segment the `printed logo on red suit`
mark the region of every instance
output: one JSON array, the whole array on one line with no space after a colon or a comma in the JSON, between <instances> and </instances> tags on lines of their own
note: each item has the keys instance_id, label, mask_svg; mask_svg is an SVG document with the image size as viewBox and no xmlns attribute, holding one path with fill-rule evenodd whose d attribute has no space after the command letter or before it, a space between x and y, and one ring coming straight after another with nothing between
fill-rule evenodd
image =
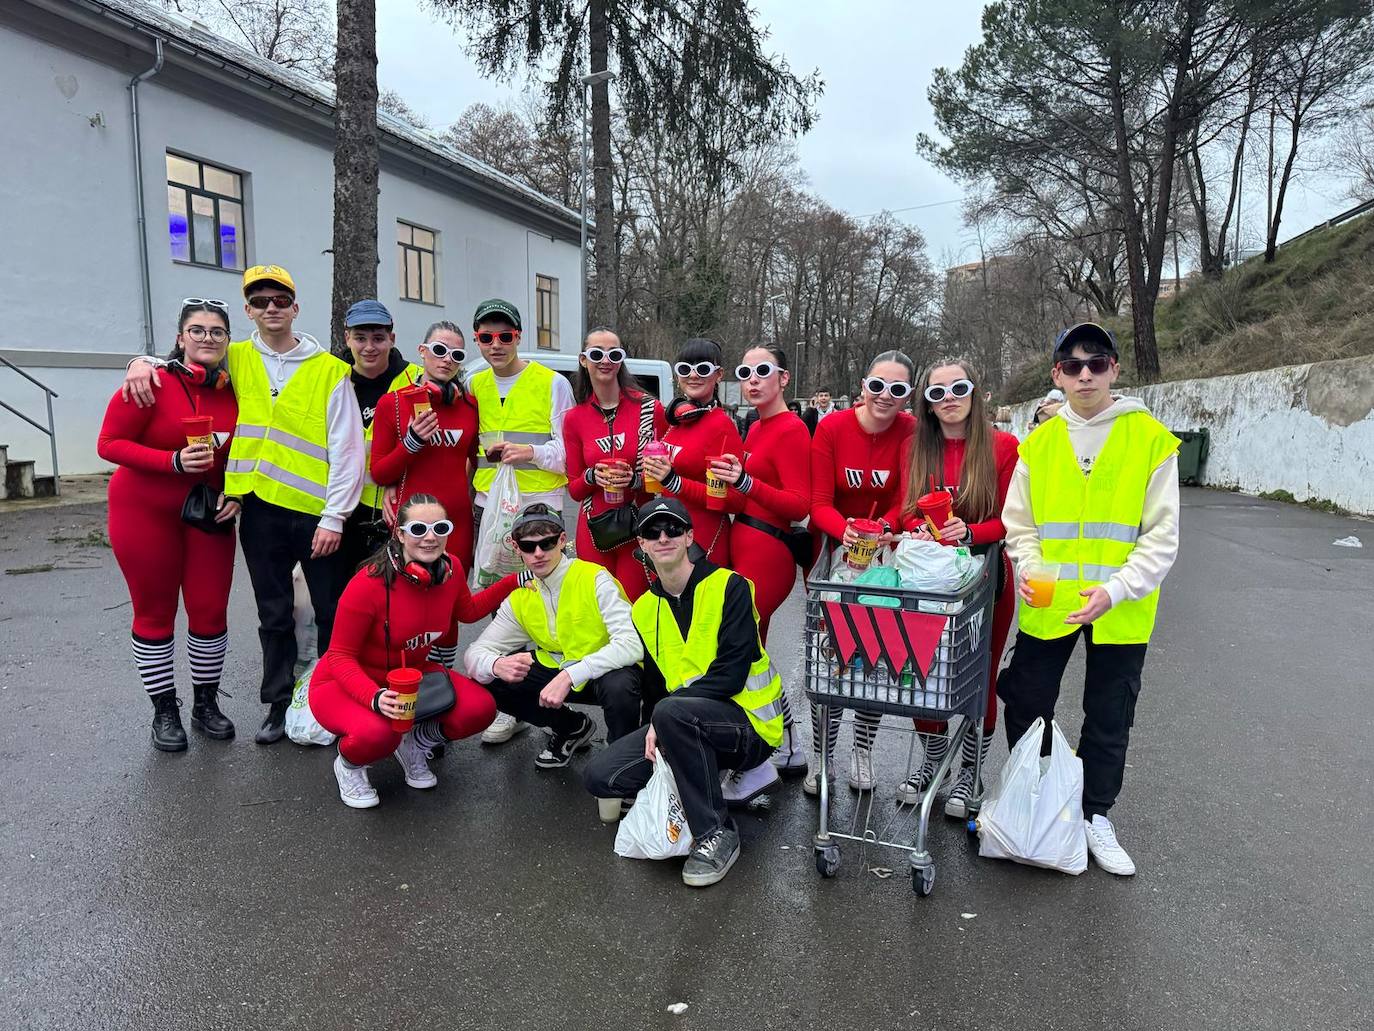
<instances>
[{"instance_id":1,"label":"printed logo on red suit","mask_svg":"<svg viewBox=\"0 0 1374 1031\"><path fill-rule=\"evenodd\" d=\"M452 447L458 446L465 432L461 429L440 429L429 438L428 442L431 446Z\"/></svg>"},{"instance_id":2,"label":"printed logo on red suit","mask_svg":"<svg viewBox=\"0 0 1374 1031\"><path fill-rule=\"evenodd\" d=\"M866 474L865 470L845 467L844 470L845 480L848 487L853 490L859 490L863 488ZM887 469L866 471L870 487L877 489L884 488L891 476L891 471Z\"/></svg>"},{"instance_id":3,"label":"printed logo on red suit","mask_svg":"<svg viewBox=\"0 0 1374 1031\"><path fill-rule=\"evenodd\" d=\"M443 631L427 631L416 635L407 640L404 644L404 648L409 652L413 652L429 644L443 636Z\"/></svg>"},{"instance_id":4,"label":"printed logo on red suit","mask_svg":"<svg viewBox=\"0 0 1374 1031\"><path fill-rule=\"evenodd\" d=\"M625 436L623 432L614 434L614 437L608 435L596 439L595 443L603 455L609 455L619 450L624 446Z\"/></svg>"}]
</instances>

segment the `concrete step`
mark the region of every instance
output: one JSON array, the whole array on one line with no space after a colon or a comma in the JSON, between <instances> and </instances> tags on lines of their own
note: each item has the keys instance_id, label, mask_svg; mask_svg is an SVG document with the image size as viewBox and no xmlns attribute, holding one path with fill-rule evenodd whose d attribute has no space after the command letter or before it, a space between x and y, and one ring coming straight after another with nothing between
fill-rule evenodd
<instances>
[{"instance_id":1,"label":"concrete step","mask_svg":"<svg viewBox=\"0 0 1374 1031\"><path fill-rule=\"evenodd\" d=\"M55 476L49 475L37 475L33 478L35 498L57 497L57 481Z\"/></svg>"},{"instance_id":2,"label":"concrete step","mask_svg":"<svg viewBox=\"0 0 1374 1031\"><path fill-rule=\"evenodd\" d=\"M31 460L21 461L7 460L3 467L6 498L31 498L35 496L35 462Z\"/></svg>"}]
</instances>

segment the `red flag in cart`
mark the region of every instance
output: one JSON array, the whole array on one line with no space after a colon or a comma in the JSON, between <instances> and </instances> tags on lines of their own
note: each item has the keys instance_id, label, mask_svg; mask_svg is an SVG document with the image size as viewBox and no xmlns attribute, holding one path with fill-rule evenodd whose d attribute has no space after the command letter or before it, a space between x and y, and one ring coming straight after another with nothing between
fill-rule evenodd
<instances>
[{"instance_id":1,"label":"red flag in cart","mask_svg":"<svg viewBox=\"0 0 1374 1031\"><path fill-rule=\"evenodd\" d=\"M870 674L880 660L884 660L894 680L910 661L923 689L940 641L948 623L947 616L835 601L825 602L826 622L832 645L843 664L848 665L857 654Z\"/></svg>"}]
</instances>

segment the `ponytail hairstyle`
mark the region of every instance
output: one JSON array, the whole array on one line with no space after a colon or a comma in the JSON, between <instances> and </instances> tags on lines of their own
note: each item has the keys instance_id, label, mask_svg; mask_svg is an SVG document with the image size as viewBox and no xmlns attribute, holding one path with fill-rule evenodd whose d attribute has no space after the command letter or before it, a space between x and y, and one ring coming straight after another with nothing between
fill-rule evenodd
<instances>
[{"instance_id":1,"label":"ponytail hairstyle","mask_svg":"<svg viewBox=\"0 0 1374 1031\"><path fill-rule=\"evenodd\" d=\"M906 369L913 388L913 393L923 389L923 385L917 383L917 371L911 358L900 350L892 349L877 354L870 362L865 378L873 374L873 369L880 363L892 362L901 365ZM821 388L828 392L828 388Z\"/></svg>"},{"instance_id":2,"label":"ponytail hairstyle","mask_svg":"<svg viewBox=\"0 0 1374 1031\"><path fill-rule=\"evenodd\" d=\"M382 545L360 565L358 569L365 569L368 576L382 579L387 588L391 587L405 562L403 548L394 528ZM422 505L442 505L436 496L426 493L415 493L410 495L398 509L396 517L396 528L408 521L408 516L413 508Z\"/></svg>"},{"instance_id":3,"label":"ponytail hairstyle","mask_svg":"<svg viewBox=\"0 0 1374 1031\"><path fill-rule=\"evenodd\" d=\"M466 342L467 338L462 329L456 324L448 320L441 320L432 324L426 331L421 344L428 345L438 331L446 331L454 333ZM457 393L457 398L473 403L467 392L464 376L464 369L461 363L457 363L457 367L453 378L449 381L455 385Z\"/></svg>"},{"instance_id":4,"label":"ponytail hairstyle","mask_svg":"<svg viewBox=\"0 0 1374 1031\"><path fill-rule=\"evenodd\" d=\"M583 345L583 351L587 346L586 342L594 334L608 334L616 338L616 346L626 352L626 358L617 371L617 382L623 398L638 402L644 397L644 391L628 368L629 350L617 332L608 326L597 326L588 330ZM573 385L575 401L580 404L593 397L593 390L590 375L585 365L579 359Z\"/></svg>"},{"instance_id":5,"label":"ponytail hairstyle","mask_svg":"<svg viewBox=\"0 0 1374 1031\"><path fill-rule=\"evenodd\" d=\"M217 315L223 320L226 332L232 336L227 306L209 303L203 299L195 303L184 303L177 318L177 332L179 336L184 331L186 323L191 315L202 312ZM184 350L178 340L165 359L169 362L182 362L185 358Z\"/></svg>"},{"instance_id":6,"label":"ponytail hairstyle","mask_svg":"<svg viewBox=\"0 0 1374 1031\"><path fill-rule=\"evenodd\" d=\"M915 382L917 426L910 445L908 485L902 508L903 516L910 516L916 512L916 499L928 491L932 475L938 486L944 483L944 438L938 419L924 394L932 373L938 368L956 366L973 385L970 409L966 425L965 450L954 509L966 523L982 522L993 517L998 513L996 466L993 445L993 428L987 411L981 379L974 365L965 358L940 358L928 365Z\"/></svg>"},{"instance_id":7,"label":"ponytail hairstyle","mask_svg":"<svg viewBox=\"0 0 1374 1031\"><path fill-rule=\"evenodd\" d=\"M780 371L789 371L786 352L782 347L776 344L754 344L744 349L746 354L749 350L761 349L769 353L778 367Z\"/></svg>"}]
</instances>

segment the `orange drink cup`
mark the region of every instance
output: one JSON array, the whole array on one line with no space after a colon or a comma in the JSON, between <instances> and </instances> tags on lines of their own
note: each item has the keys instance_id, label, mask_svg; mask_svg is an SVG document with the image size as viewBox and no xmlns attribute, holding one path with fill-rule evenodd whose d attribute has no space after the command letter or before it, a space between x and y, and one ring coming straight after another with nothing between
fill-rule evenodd
<instances>
[{"instance_id":1,"label":"orange drink cup","mask_svg":"<svg viewBox=\"0 0 1374 1031\"><path fill-rule=\"evenodd\" d=\"M181 419L188 446L202 445L214 446L213 429L213 420L211 416L188 416Z\"/></svg>"},{"instance_id":2,"label":"orange drink cup","mask_svg":"<svg viewBox=\"0 0 1374 1031\"><path fill-rule=\"evenodd\" d=\"M653 440L646 445L644 453L645 457L668 458L670 454L670 448L661 441ZM660 494L663 490L660 482L646 472L644 476L644 490L651 494Z\"/></svg>"},{"instance_id":3,"label":"orange drink cup","mask_svg":"<svg viewBox=\"0 0 1374 1031\"><path fill-rule=\"evenodd\" d=\"M918 498L916 504L924 519L931 534L939 541L939 532L952 517L953 495L947 490L934 490Z\"/></svg>"},{"instance_id":4,"label":"orange drink cup","mask_svg":"<svg viewBox=\"0 0 1374 1031\"><path fill-rule=\"evenodd\" d=\"M882 530L881 524L871 519L855 519L850 526L859 537L854 544L846 550L845 556L846 564L856 570L864 570L870 566L875 556Z\"/></svg>"},{"instance_id":5,"label":"orange drink cup","mask_svg":"<svg viewBox=\"0 0 1374 1031\"><path fill-rule=\"evenodd\" d=\"M398 391L399 395L410 407L413 417L425 411L431 410L431 404L428 389L421 385L413 384Z\"/></svg>"},{"instance_id":6,"label":"orange drink cup","mask_svg":"<svg viewBox=\"0 0 1374 1031\"><path fill-rule=\"evenodd\" d=\"M720 461L722 456L706 456L705 482L707 495L706 501L708 510L715 511L724 511L726 507L726 501L728 490L728 484L716 476L712 468L713 464Z\"/></svg>"},{"instance_id":7,"label":"orange drink cup","mask_svg":"<svg viewBox=\"0 0 1374 1031\"><path fill-rule=\"evenodd\" d=\"M402 668L387 672L387 689L397 692L399 701L407 715L401 718L391 718L393 729L402 733L408 732L413 726L420 680L422 675L420 669Z\"/></svg>"},{"instance_id":8,"label":"orange drink cup","mask_svg":"<svg viewBox=\"0 0 1374 1031\"><path fill-rule=\"evenodd\" d=\"M1059 573L1059 565L1054 563L1038 562L1026 563L1023 569L1025 579L1032 596L1028 603L1031 607L1042 608L1048 607L1052 604Z\"/></svg>"}]
</instances>

